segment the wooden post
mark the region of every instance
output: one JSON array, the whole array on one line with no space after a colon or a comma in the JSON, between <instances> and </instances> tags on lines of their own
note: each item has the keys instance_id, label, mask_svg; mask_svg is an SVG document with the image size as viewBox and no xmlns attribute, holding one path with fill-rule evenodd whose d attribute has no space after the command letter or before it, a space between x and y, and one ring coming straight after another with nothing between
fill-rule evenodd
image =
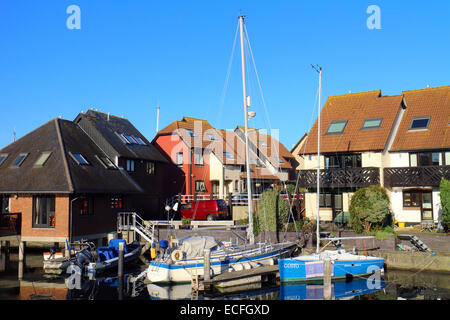
<instances>
[{"instance_id":1,"label":"wooden post","mask_svg":"<svg viewBox=\"0 0 450 320\"><path fill-rule=\"evenodd\" d=\"M122 242L119 243L118 256L118 276L119 280L123 278L123 274L124 254L124 243Z\"/></svg>"},{"instance_id":2,"label":"wooden post","mask_svg":"<svg viewBox=\"0 0 450 320\"><path fill-rule=\"evenodd\" d=\"M19 262L24 260L25 254L25 242L21 241L19 243L18 252Z\"/></svg>"},{"instance_id":3,"label":"wooden post","mask_svg":"<svg viewBox=\"0 0 450 320\"><path fill-rule=\"evenodd\" d=\"M210 249L204 249L204 281L210 281Z\"/></svg>"},{"instance_id":4,"label":"wooden post","mask_svg":"<svg viewBox=\"0 0 450 320\"><path fill-rule=\"evenodd\" d=\"M324 300L331 300L332 296L331 283L331 260L324 260L324 269L323 284Z\"/></svg>"}]
</instances>

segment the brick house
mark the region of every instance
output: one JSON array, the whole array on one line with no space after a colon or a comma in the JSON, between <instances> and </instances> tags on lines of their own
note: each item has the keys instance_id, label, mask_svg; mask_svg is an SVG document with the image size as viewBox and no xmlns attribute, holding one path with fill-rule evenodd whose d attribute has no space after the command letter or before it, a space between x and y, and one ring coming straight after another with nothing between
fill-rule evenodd
<instances>
[{"instance_id":1,"label":"brick house","mask_svg":"<svg viewBox=\"0 0 450 320\"><path fill-rule=\"evenodd\" d=\"M73 241L81 239L104 239L109 232L116 230L117 213L121 211L131 211L144 212L139 200L145 197L145 188L126 170L121 167L122 161L115 159L91 139L82 127L75 122L56 118L29 133L13 143L0 150L0 194L2 206L2 213L20 213L21 222L19 231L22 242L33 241L59 243L64 243L66 239ZM151 148L156 155L156 150L137 132L128 132L146 142L146 147ZM161 185L155 184L155 189L162 189ZM158 161L165 161L159 154Z\"/></svg>"}]
</instances>

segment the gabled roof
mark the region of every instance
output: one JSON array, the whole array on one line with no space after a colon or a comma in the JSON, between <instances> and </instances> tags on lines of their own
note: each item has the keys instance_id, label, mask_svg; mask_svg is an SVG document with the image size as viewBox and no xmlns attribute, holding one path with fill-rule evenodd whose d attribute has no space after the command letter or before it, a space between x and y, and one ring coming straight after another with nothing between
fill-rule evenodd
<instances>
[{"instance_id":1,"label":"gabled roof","mask_svg":"<svg viewBox=\"0 0 450 320\"><path fill-rule=\"evenodd\" d=\"M375 151L379 151L384 150L391 132L396 117L401 107L405 107L403 95L391 96L382 96L380 90L348 94L334 96L330 96L327 100L321 111L321 153ZM310 154L317 153L317 141L318 121L316 121L308 135L308 139L305 144L305 154ZM347 121L344 128L343 132L338 134L327 134L331 122ZM369 119L381 119L382 119L380 127L369 129L363 129L364 122Z\"/></svg>"},{"instance_id":2,"label":"gabled roof","mask_svg":"<svg viewBox=\"0 0 450 320\"><path fill-rule=\"evenodd\" d=\"M106 169L95 156L106 156L83 131L80 127L70 121L55 118L11 144L0 150L0 154L8 154L7 158L0 166L0 193L136 193L141 192L140 188L131 182L125 173L118 170ZM79 165L69 153L79 153L88 161L90 165ZM28 155L19 167L12 167L11 165L20 153L27 153ZM34 165L43 152L52 152L46 162L41 166Z\"/></svg>"},{"instance_id":3,"label":"gabled roof","mask_svg":"<svg viewBox=\"0 0 450 320\"><path fill-rule=\"evenodd\" d=\"M167 163L167 161L153 145L135 128L129 120L119 117L92 110L89 110L85 113L81 113L75 118L74 122L80 126L93 141L111 158L119 157L155 161ZM129 144L122 141L118 134L124 134L140 138L146 144L144 145L135 143Z\"/></svg>"},{"instance_id":4,"label":"gabled roof","mask_svg":"<svg viewBox=\"0 0 450 320\"><path fill-rule=\"evenodd\" d=\"M391 151L430 149L450 148L450 86L443 86L441 87L427 88L418 90L402 91L408 106L404 113L391 149ZM428 128L424 130L409 130L412 120L419 117L430 117Z\"/></svg>"}]
</instances>

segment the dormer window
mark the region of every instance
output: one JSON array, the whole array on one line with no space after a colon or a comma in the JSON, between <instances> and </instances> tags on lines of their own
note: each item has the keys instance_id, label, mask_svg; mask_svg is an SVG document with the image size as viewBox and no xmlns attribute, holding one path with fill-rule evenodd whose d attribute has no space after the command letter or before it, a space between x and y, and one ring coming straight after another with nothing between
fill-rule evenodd
<instances>
[{"instance_id":1,"label":"dormer window","mask_svg":"<svg viewBox=\"0 0 450 320\"><path fill-rule=\"evenodd\" d=\"M333 121L328 128L328 129L326 133L327 135L332 134L342 134L348 121L346 120L344 121Z\"/></svg>"},{"instance_id":2,"label":"dormer window","mask_svg":"<svg viewBox=\"0 0 450 320\"><path fill-rule=\"evenodd\" d=\"M411 131L414 130L422 130L427 129L430 121L430 116L426 116L428 117L421 117L413 118L413 120L411 122L409 130Z\"/></svg>"},{"instance_id":3,"label":"dormer window","mask_svg":"<svg viewBox=\"0 0 450 320\"><path fill-rule=\"evenodd\" d=\"M52 152L43 152L36 162L35 162L34 166L43 166L46 161L47 161L50 156Z\"/></svg>"},{"instance_id":4,"label":"dormer window","mask_svg":"<svg viewBox=\"0 0 450 320\"><path fill-rule=\"evenodd\" d=\"M89 165L89 163L83 155L79 153L75 153L69 152L69 153L74 160L75 160L77 164L82 165Z\"/></svg>"},{"instance_id":5,"label":"dormer window","mask_svg":"<svg viewBox=\"0 0 450 320\"><path fill-rule=\"evenodd\" d=\"M374 119L366 119L364 122L362 129L372 129L379 128L381 126L382 118L378 118Z\"/></svg>"},{"instance_id":6,"label":"dormer window","mask_svg":"<svg viewBox=\"0 0 450 320\"><path fill-rule=\"evenodd\" d=\"M28 153L23 153L19 155L14 161L11 166L15 167L19 167L23 162L28 155Z\"/></svg>"},{"instance_id":7,"label":"dormer window","mask_svg":"<svg viewBox=\"0 0 450 320\"><path fill-rule=\"evenodd\" d=\"M0 154L0 165L7 159L8 155L9 154Z\"/></svg>"}]
</instances>

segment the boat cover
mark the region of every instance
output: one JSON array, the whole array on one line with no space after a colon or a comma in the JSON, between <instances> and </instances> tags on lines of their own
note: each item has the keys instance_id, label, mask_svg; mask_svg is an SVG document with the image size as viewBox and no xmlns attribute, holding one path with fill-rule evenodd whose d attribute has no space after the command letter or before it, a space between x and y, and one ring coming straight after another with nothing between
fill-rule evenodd
<instances>
[{"instance_id":1,"label":"boat cover","mask_svg":"<svg viewBox=\"0 0 450 320\"><path fill-rule=\"evenodd\" d=\"M212 249L218 246L218 242L214 238L210 236L187 236L189 237L182 238L178 240L178 249L184 251L187 259L201 256L202 257L204 256L203 249Z\"/></svg>"}]
</instances>

